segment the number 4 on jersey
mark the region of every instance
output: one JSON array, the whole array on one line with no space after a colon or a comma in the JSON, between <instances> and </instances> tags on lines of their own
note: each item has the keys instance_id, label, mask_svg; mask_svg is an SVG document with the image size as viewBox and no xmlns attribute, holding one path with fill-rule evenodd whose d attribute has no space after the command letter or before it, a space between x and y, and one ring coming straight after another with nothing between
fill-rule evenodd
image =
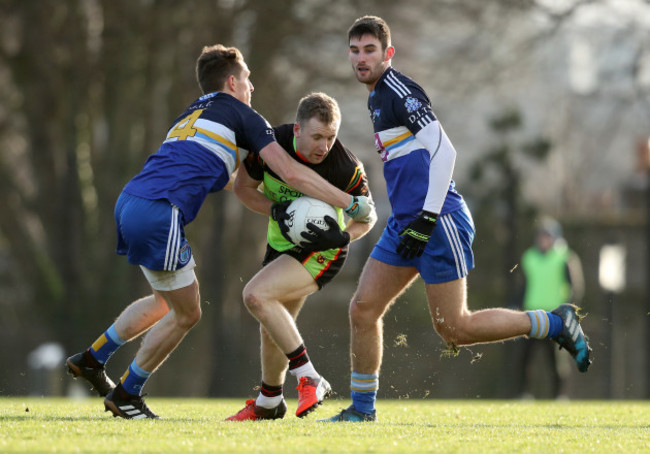
<instances>
[{"instance_id":1,"label":"number 4 on jersey","mask_svg":"<svg viewBox=\"0 0 650 454\"><path fill-rule=\"evenodd\" d=\"M193 126L195 122L200 116L204 109L200 109L195 111L191 114L187 116L177 123L170 131L167 138L178 138L178 140L185 140L189 137L193 136L197 133L197 129Z\"/></svg>"}]
</instances>

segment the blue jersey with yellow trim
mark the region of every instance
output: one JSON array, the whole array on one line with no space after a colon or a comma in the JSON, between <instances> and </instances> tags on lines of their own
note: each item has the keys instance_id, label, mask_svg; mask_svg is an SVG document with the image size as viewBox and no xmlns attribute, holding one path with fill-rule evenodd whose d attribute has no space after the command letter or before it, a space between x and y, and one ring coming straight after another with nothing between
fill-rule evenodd
<instances>
[{"instance_id":1,"label":"blue jersey with yellow trim","mask_svg":"<svg viewBox=\"0 0 650 454\"><path fill-rule=\"evenodd\" d=\"M228 181L230 176L249 153L257 153L275 139L273 130L267 121L252 108L226 93L216 92L202 96L189 106L187 110L177 118L157 152L148 158L142 171L125 186L124 191L133 195L152 200L165 199L177 206L182 213L186 224L190 223L196 216L207 194L222 189Z\"/></svg>"},{"instance_id":2,"label":"blue jersey with yellow trim","mask_svg":"<svg viewBox=\"0 0 650 454\"><path fill-rule=\"evenodd\" d=\"M427 125L437 120L431 108L429 98L421 87L410 78L389 67L378 80L374 90L369 94L368 107L375 134L375 143L384 165L384 172L389 200L392 208L392 214L388 222L397 224L396 228L400 229L417 217L423 207L429 184L430 154L415 135ZM462 197L455 189L455 185L452 179L440 215L462 208L464 202Z\"/></svg>"}]
</instances>

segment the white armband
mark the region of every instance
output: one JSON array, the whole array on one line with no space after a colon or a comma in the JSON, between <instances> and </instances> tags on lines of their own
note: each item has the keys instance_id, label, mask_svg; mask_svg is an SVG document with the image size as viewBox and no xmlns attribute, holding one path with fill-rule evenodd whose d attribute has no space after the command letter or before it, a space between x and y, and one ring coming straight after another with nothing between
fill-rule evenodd
<instances>
[{"instance_id":1,"label":"white armband","mask_svg":"<svg viewBox=\"0 0 650 454\"><path fill-rule=\"evenodd\" d=\"M422 129L416 134L416 138L421 142L428 151L430 156L429 181L428 189L424 203L423 210L438 214L441 212L451 181L456 157L456 151L444 131L441 125L438 121L434 121Z\"/></svg>"}]
</instances>

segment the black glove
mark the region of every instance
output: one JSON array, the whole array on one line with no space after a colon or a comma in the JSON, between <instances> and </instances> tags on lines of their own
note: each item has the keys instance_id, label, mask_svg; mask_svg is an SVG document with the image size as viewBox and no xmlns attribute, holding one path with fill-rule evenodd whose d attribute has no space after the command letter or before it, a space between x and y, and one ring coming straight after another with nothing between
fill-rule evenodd
<instances>
[{"instance_id":1,"label":"black glove","mask_svg":"<svg viewBox=\"0 0 650 454\"><path fill-rule=\"evenodd\" d=\"M311 232L302 232L301 236L309 241L308 242L302 241L300 244L304 251L311 252L326 250L336 248L341 248L350 243L350 233L342 231L336 220L329 216L325 216L324 219L329 226L329 230L323 230L312 223L308 223L307 227Z\"/></svg>"},{"instance_id":2,"label":"black glove","mask_svg":"<svg viewBox=\"0 0 650 454\"><path fill-rule=\"evenodd\" d=\"M435 227L438 215L427 211L422 211L419 217L414 220L398 234L403 238L395 251L405 259L411 259L417 256L421 256Z\"/></svg>"},{"instance_id":3,"label":"black glove","mask_svg":"<svg viewBox=\"0 0 650 454\"><path fill-rule=\"evenodd\" d=\"M291 200L286 200L281 202L275 202L271 207L271 218L278 223L280 231L284 238L293 243L288 235L289 228L284 221L290 220L290 216L286 212L288 208L291 203Z\"/></svg>"}]
</instances>

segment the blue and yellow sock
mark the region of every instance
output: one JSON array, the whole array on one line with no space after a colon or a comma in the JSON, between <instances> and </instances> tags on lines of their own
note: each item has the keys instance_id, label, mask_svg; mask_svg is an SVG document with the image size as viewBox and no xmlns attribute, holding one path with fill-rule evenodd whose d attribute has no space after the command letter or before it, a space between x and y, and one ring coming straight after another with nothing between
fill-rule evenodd
<instances>
[{"instance_id":1,"label":"blue and yellow sock","mask_svg":"<svg viewBox=\"0 0 650 454\"><path fill-rule=\"evenodd\" d=\"M105 364L108 360L126 341L120 338L112 324L92 345L89 350L92 356L101 364Z\"/></svg>"},{"instance_id":2,"label":"blue and yellow sock","mask_svg":"<svg viewBox=\"0 0 650 454\"><path fill-rule=\"evenodd\" d=\"M552 339L557 337L562 330L563 325L562 318L555 314L541 310L534 310L532 311L526 311L526 313L529 317L531 321L531 330L528 336L532 338L543 339L551 338Z\"/></svg>"},{"instance_id":3,"label":"blue and yellow sock","mask_svg":"<svg viewBox=\"0 0 650 454\"><path fill-rule=\"evenodd\" d=\"M140 395L145 383L151 374L151 373L144 370L139 367L134 359L126 372L121 378L121 382L122 386L127 393L134 395Z\"/></svg>"},{"instance_id":4,"label":"blue and yellow sock","mask_svg":"<svg viewBox=\"0 0 650 454\"><path fill-rule=\"evenodd\" d=\"M371 414L375 412L375 404L378 387L378 374L361 374L353 371L351 375L351 396L353 404L356 410L362 413Z\"/></svg>"}]
</instances>

